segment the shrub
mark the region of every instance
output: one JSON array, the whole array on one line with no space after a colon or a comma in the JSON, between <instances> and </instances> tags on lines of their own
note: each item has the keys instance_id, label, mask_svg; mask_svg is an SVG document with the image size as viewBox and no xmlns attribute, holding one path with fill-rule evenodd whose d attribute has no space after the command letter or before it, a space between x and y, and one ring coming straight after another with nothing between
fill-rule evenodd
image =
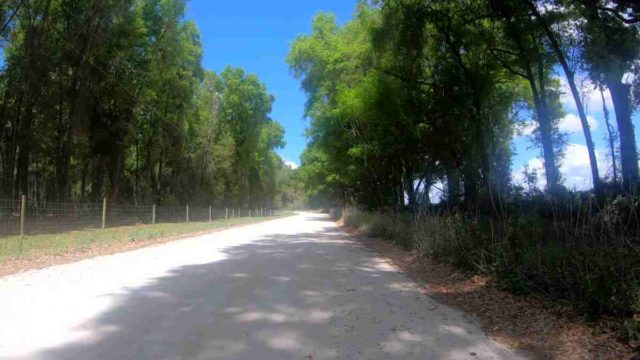
<instances>
[{"instance_id":1,"label":"shrub","mask_svg":"<svg viewBox=\"0 0 640 360\"><path fill-rule=\"evenodd\" d=\"M381 238L407 248L413 248L460 267L494 275L502 287L519 294L540 293L552 298L570 301L585 313L593 317L605 314L621 317L627 317L640 313L640 252L638 206L638 200L618 197L599 206L595 199L575 197L559 202L537 199L535 204L521 202L509 205L509 210L502 214L465 213L458 211L443 211L416 215L378 212L372 213L350 209L344 214L345 223L361 228L368 236Z\"/></svg>"}]
</instances>

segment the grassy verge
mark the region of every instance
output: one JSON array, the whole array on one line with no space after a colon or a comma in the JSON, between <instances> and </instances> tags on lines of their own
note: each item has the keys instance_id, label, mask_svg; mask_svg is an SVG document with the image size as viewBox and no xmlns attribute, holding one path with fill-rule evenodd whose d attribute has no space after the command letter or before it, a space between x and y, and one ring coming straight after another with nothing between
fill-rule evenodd
<instances>
[{"instance_id":1,"label":"grassy verge","mask_svg":"<svg viewBox=\"0 0 640 360\"><path fill-rule=\"evenodd\" d=\"M415 250L460 268L492 276L501 288L520 295L541 294L548 298L570 304L593 319L601 316L616 317L626 324L622 328L623 335L631 344L640 344L640 257L636 249L637 238L624 234L616 222L610 225L611 218L600 213L596 216L580 216L578 220L560 215L547 217L529 214L514 214L504 219L473 217L458 213L445 213L416 215L391 213L374 213L351 210L344 215L345 225L359 228L368 236L382 239L407 249Z\"/></svg>"},{"instance_id":2,"label":"grassy verge","mask_svg":"<svg viewBox=\"0 0 640 360\"><path fill-rule=\"evenodd\" d=\"M271 220L292 215L292 213L282 213L271 217L248 217L214 221L210 223L206 222L174 223L164 223L152 225L142 225L93 230L72 231L63 233L34 235L21 237L15 236L0 238L0 274L14 273L18 271L64 261L70 258L74 259L107 253L111 253L141 247L147 244L165 241L186 235L211 231L231 227ZM56 258L62 261L50 261Z\"/></svg>"}]
</instances>

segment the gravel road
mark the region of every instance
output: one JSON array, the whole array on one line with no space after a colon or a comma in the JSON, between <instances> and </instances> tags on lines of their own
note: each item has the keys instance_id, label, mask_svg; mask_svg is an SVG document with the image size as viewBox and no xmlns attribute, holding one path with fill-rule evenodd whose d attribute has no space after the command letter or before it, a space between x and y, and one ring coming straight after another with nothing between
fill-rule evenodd
<instances>
[{"instance_id":1,"label":"gravel road","mask_svg":"<svg viewBox=\"0 0 640 360\"><path fill-rule=\"evenodd\" d=\"M0 278L0 359L85 359L98 360L147 359L151 360L196 359L520 359L514 353L488 339L469 316L436 302L425 295L405 276L355 242L322 214L302 213L295 216L185 239L124 253L96 258Z\"/></svg>"}]
</instances>

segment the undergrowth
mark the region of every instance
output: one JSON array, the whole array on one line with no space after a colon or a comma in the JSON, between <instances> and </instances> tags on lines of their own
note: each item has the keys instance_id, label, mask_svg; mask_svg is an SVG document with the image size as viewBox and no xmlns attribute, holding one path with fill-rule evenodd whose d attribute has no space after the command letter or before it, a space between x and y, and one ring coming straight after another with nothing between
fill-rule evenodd
<instances>
[{"instance_id":1,"label":"undergrowth","mask_svg":"<svg viewBox=\"0 0 640 360\"><path fill-rule=\"evenodd\" d=\"M518 294L542 294L548 298L569 302L591 318L604 315L627 319L627 328L631 338L640 336L638 317L640 313L640 242L638 238L640 223L637 217L637 199L619 198L599 207L595 201L567 200L561 203L542 202L523 204L518 207L513 206L491 214L476 209L473 213L448 210L435 211L417 214L390 212L365 212L354 209L346 209L343 215L345 224L362 229L368 236L384 239L408 249L415 249L464 269L493 275L501 287Z\"/></svg>"}]
</instances>

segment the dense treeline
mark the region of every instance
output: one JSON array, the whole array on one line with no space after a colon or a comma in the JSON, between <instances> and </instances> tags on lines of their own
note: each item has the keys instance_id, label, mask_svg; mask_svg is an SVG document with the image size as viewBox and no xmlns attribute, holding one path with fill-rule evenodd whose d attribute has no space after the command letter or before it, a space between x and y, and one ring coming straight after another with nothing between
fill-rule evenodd
<instances>
[{"instance_id":1,"label":"dense treeline","mask_svg":"<svg viewBox=\"0 0 640 360\"><path fill-rule=\"evenodd\" d=\"M468 269L490 274L503 286L517 293L535 293L569 301L590 315L608 314L628 319L626 338L631 341L639 341L640 283L640 206L638 200L638 162L632 115L640 100L640 9L634 2L601 0L467 0L463 1L387 0L371 3L359 2L352 20L339 27L331 14L320 14L314 19L311 34L297 37L287 59L308 97L309 139L298 174L313 206L347 207L345 222L370 234ZM574 192L565 189L560 168L568 138L561 132L563 81L574 100L590 159L594 191ZM613 101L603 103L612 169L599 169L578 77L584 77L603 95L608 91ZM547 188L539 190L534 171L526 172L523 185L512 180L512 140L524 126L533 127L532 140L540 151ZM441 204L432 204L433 189L441 190Z\"/></svg>"},{"instance_id":2,"label":"dense treeline","mask_svg":"<svg viewBox=\"0 0 640 360\"><path fill-rule=\"evenodd\" d=\"M219 206L271 206L278 194L277 173L288 170L273 150L283 146L283 128L268 116L274 99L255 76L230 67L218 74L204 70L201 65L202 51L197 26L184 18L186 0L6 0L0 6L3 63L0 76L0 198L16 198L23 193L34 199L54 201L94 201L107 195L112 201L140 203L174 204L187 202Z\"/></svg>"},{"instance_id":3,"label":"dense treeline","mask_svg":"<svg viewBox=\"0 0 640 360\"><path fill-rule=\"evenodd\" d=\"M429 191L435 183L443 182L446 200L451 204L475 205L484 199L508 198L522 189L511 182L511 140L522 123L535 123L534 140L541 150L547 192L553 196L564 192L559 166L562 160L566 138L557 125L564 115L560 100L562 92L561 77L568 83L576 104L590 158L592 179L596 192L603 193L609 189L636 190L638 185L638 160L631 114L638 101L640 76L636 76L633 85L628 82L640 71L640 9L631 2L620 1L518 0L490 1L483 0L453 1L387 0L370 4L360 2L352 20L340 28L330 14L319 14L314 20L311 34L299 37L292 46L288 60L308 96L307 113L311 120L310 143L302 158L301 174L311 195L318 201L354 202L372 208L396 208L429 203ZM598 169L592 136L576 78L577 73L587 76L595 86L611 93L616 125L610 137L615 176L608 176L608 169Z\"/></svg>"}]
</instances>

